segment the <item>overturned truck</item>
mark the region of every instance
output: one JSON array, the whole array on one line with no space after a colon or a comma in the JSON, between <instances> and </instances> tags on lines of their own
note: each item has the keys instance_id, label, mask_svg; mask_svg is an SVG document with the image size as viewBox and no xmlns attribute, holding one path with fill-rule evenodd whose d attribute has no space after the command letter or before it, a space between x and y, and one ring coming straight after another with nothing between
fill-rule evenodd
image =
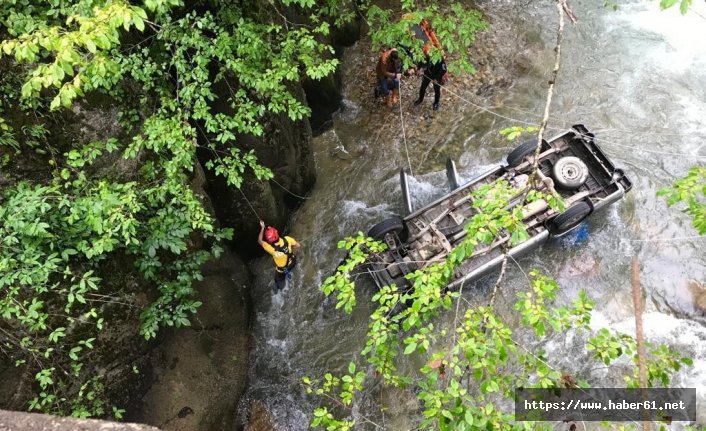
<instances>
[{"instance_id":1,"label":"overturned truck","mask_svg":"<svg viewBox=\"0 0 706 431\"><path fill-rule=\"evenodd\" d=\"M504 252L504 246L510 241L508 236L498 238L489 245L479 245L471 256L458 267L449 282L450 289L477 280L500 266L505 252L513 257L519 257L538 247L551 236L560 236L575 228L592 213L622 198L631 189L632 184L621 169L617 169L594 141L594 136L582 125L575 125L569 130L559 134L548 141L542 141L538 164L539 188L552 187L564 198L566 210L560 213L550 207L546 201L540 199L523 207L524 222L529 238ZM503 179L519 189L527 184L533 165L537 140L524 143L508 154L506 163L501 163L464 184L460 184L454 163L447 160L447 175L451 192L418 210L412 208L406 171L400 171L402 193L408 215L404 217L392 217L377 224L369 230L368 235L387 244L388 250L368 257L367 269L379 288L393 283L404 290L411 286L405 275L444 259L453 248L466 236L465 225L475 213L471 193L480 187ZM519 204L519 196L514 204Z\"/></svg>"}]
</instances>

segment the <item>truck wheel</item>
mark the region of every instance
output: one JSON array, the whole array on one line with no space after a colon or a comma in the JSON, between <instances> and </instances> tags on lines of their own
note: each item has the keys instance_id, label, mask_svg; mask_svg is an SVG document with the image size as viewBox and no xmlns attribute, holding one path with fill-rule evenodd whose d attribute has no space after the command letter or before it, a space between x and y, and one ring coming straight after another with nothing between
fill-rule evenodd
<instances>
[{"instance_id":1,"label":"truck wheel","mask_svg":"<svg viewBox=\"0 0 706 431\"><path fill-rule=\"evenodd\" d=\"M509 153L507 157L507 162L509 167L515 167L522 163L527 156L534 153L537 146L537 140L533 139L522 144ZM547 142L543 140L543 146Z\"/></svg>"},{"instance_id":2,"label":"truck wheel","mask_svg":"<svg viewBox=\"0 0 706 431\"><path fill-rule=\"evenodd\" d=\"M553 168L553 177L557 184L567 189L576 189L585 183L588 177L589 173L587 165L582 160L577 157L571 156L567 156L559 159L555 164Z\"/></svg>"},{"instance_id":3,"label":"truck wheel","mask_svg":"<svg viewBox=\"0 0 706 431\"><path fill-rule=\"evenodd\" d=\"M574 204L563 213L559 214L548 222L547 227L551 234L556 236L561 235L571 230L579 225L592 211L592 206L588 203L584 201L581 201Z\"/></svg>"},{"instance_id":4,"label":"truck wheel","mask_svg":"<svg viewBox=\"0 0 706 431\"><path fill-rule=\"evenodd\" d=\"M378 240L383 240L386 234L391 233L397 234L401 241L405 241L407 238L407 232L403 220L399 217L392 217L381 222L372 227L368 232L368 236Z\"/></svg>"}]
</instances>

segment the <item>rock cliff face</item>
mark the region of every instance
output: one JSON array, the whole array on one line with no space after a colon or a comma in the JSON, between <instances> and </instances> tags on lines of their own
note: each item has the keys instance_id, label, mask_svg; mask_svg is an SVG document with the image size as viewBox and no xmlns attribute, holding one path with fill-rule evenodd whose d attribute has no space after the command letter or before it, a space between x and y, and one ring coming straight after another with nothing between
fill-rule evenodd
<instances>
[{"instance_id":1,"label":"rock cliff face","mask_svg":"<svg viewBox=\"0 0 706 431\"><path fill-rule=\"evenodd\" d=\"M96 274L103 280L101 293L114 295L121 300L102 306L101 313L110 317L110 321L100 333L96 345L84 370L87 375L97 374L106 376L106 393L119 406L125 405L134 392L142 391L142 383L132 371L133 366L144 370L145 356L153 346L139 336L141 306L146 305L140 293L149 289L135 272L132 258L116 253L112 258L103 262ZM90 98L70 109L56 114L53 122L47 122L47 136L58 151L68 151L73 143L79 146L93 141L119 136L122 132L117 120L117 111L105 99ZM3 355L0 359L0 408L22 411L33 396L31 391L36 384L34 373L24 366L17 367ZM26 151L16 155L7 169L3 167L0 182L0 187L8 187L22 181L39 184L49 181L53 167L50 163L53 157L45 152ZM115 153L97 161L90 169L95 173L116 180L130 180L140 166L135 160L125 160ZM32 118L18 118L29 127L34 124Z\"/></svg>"},{"instance_id":2,"label":"rock cliff face","mask_svg":"<svg viewBox=\"0 0 706 431\"><path fill-rule=\"evenodd\" d=\"M189 328L162 332L157 340L148 343L139 336L139 313L148 302L144 292L150 290L132 270L131 259L118 259L106 265L106 274L113 278L111 285L130 294L130 307L113 316L114 328L101 334L106 348L101 353L95 368L106 374L108 395L117 405L127 408L127 420L149 423L167 430L230 430L237 429L235 408L246 386L251 342L248 330L250 273L242 260L260 254L255 241L259 229L258 217L284 230L290 214L315 183L316 177L312 145L312 123L317 131L325 126L341 103L340 78L338 74L320 81L304 81L293 88L298 97L312 108L312 120L292 121L282 114L269 117L264 137L241 136L237 142L244 151L254 150L262 164L273 170L275 180L262 182L247 172L241 191L226 185L223 179L197 167L193 187L222 227L233 227L237 235L231 248L238 253L226 252L221 258L206 264L203 279L196 287L202 305ZM68 142L87 142L122 135L116 118L117 112L104 100L88 100L70 112L59 129L50 132L61 141L56 145L69 147ZM135 428L131 425L107 425L94 421L77 421L16 413L3 413L0 417L0 430L49 429L154 429L149 427ZM35 377L0 359L0 407L20 410L26 407ZM18 160L11 171L0 173L0 186L8 186L24 178L39 182L48 179L49 157L31 154ZM98 161L95 168L114 178L129 179L140 166L139 159L127 161L115 155ZM341 47L352 44L359 37L359 24L332 35L330 41L340 54ZM253 408L255 420L249 429L271 429L263 406L256 404ZM200 153L199 158L205 161L208 156Z\"/></svg>"},{"instance_id":3,"label":"rock cliff face","mask_svg":"<svg viewBox=\"0 0 706 431\"><path fill-rule=\"evenodd\" d=\"M151 383L145 394L134 400L126 416L128 420L152 424L166 430L234 430L237 403L246 386L251 341L248 332L248 285L250 281L248 270L242 262L227 251L218 259L207 264L204 268L204 279L195 286L198 292L198 300L203 302L192 322L192 326L171 331L150 354L151 375L147 377Z\"/></svg>"},{"instance_id":4,"label":"rock cliff face","mask_svg":"<svg viewBox=\"0 0 706 431\"><path fill-rule=\"evenodd\" d=\"M256 400L251 403L248 413L248 422L243 431L276 431L275 427L269 413L264 405L258 400Z\"/></svg>"},{"instance_id":5,"label":"rock cliff face","mask_svg":"<svg viewBox=\"0 0 706 431\"><path fill-rule=\"evenodd\" d=\"M263 137L241 136L237 138L238 146L245 151L253 150L261 164L270 168L274 175L274 181L258 181L251 172L246 170L241 189L227 185L223 178L207 171L207 192L211 198L220 226L233 228L236 233L236 238L232 245L241 256L247 258L257 255L258 250L254 246L259 228L259 218L272 225L283 229L291 212L299 203L299 196L304 196L315 182L315 169L311 140L312 134L309 120L293 121L283 114L269 117ZM305 98L303 90L299 84L294 90L301 101ZM210 156L204 152L199 155L205 161Z\"/></svg>"},{"instance_id":6,"label":"rock cliff face","mask_svg":"<svg viewBox=\"0 0 706 431\"><path fill-rule=\"evenodd\" d=\"M342 93L342 73L338 68L335 73L317 81L306 78L302 79L302 87L306 95L307 104L312 110L309 120L312 130L315 135L325 131L331 124L333 114L339 110L343 98ZM352 45L360 39L362 24L361 19L357 17L341 28L334 28L324 41L334 48L336 58L341 59L344 48ZM306 22L306 17L297 15L292 11L288 11L293 22Z\"/></svg>"},{"instance_id":7,"label":"rock cliff face","mask_svg":"<svg viewBox=\"0 0 706 431\"><path fill-rule=\"evenodd\" d=\"M110 304L103 311L111 320L100 334L89 363L90 373L105 375L106 394L112 404L127 409L127 419L175 429L180 426L195 430L232 430L235 406L246 385L250 344L248 329L249 312L247 287L250 283L250 275L242 260L228 251L221 258L206 264L203 270L204 279L195 288L203 305L192 321L192 327L160 332L158 339L147 342L139 335L140 313L148 304L149 293L153 286L147 285L134 268L134 261L128 256L115 254L105 261L98 275L104 279L103 292L114 292L125 306ZM63 139L72 139L76 145L119 135L115 110L91 99L67 113L66 129L51 133ZM25 410L35 382L34 374L2 356L0 360L0 409ZM29 153L3 174L0 186L9 186L21 180L43 182L50 167L47 156ZM98 174L114 179L130 180L141 164L134 160L126 161L118 155L110 155L96 161L92 168ZM55 421L43 428L38 425L42 416L32 415L12 427L3 428L0 420L0 430L31 429L80 429L76 423ZM206 189L206 175L197 163L191 186L209 212L215 213ZM193 247L200 247L199 238L194 238ZM132 429L126 428L107 428L89 427L84 429ZM26 423L29 428L16 428Z\"/></svg>"},{"instance_id":8,"label":"rock cliff face","mask_svg":"<svg viewBox=\"0 0 706 431\"><path fill-rule=\"evenodd\" d=\"M274 174L274 180L267 182L258 181L252 174L246 171L241 190L228 186L222 178L207 172L208 183L207 190L212 199L218 220L223 226L234 228L238 236L232 245L241 256L248 258L257 255L252 246L259 230L258 218L284 230L290 213L301 203L301 198L313 187L316 176L311 139L313 134L325 130L330 123L333 114L340 108L342 99L342 77L339 70L334 74L317 81L306 78L292 88L297 97L311 108L311 118L299 121L292 121L285 115L271 116L266 122L267 126L263 137L241 136L237 139L239 147L246 151L254 150L261 164L270 168ZM338 57L342 55L343 48L351 45L359 39L361 32L361 23L355 20L346 26L331 33L326 42L333 46ZM198 155L204 163L211 156L205 151ZM302 16L299 21L307 21ZM224 105L223 110L229 111Z\"/></svg>"},{"instance_id":9,"label":"rock cliff face","mask_svg":"<svg viewBox=\"0 0 706 431\"><path fill-rule=\"evenodd\" d=\"M105 421L87 419L65 418L48 415L29 413L0 410L0 431L159 431L158 429L147 425L128 423L120 423Z\"/></svg>"},{"instance_id":10,"label":"rock cliff face","mask_svg":"<svg viewBox=\"0 0 706 431\"><path fill-rule=\"evenodd\" d=\"M263 137L238 136L238 146L245 151L254 150L261 164L270 168L274 174L274 181L259 181L247 171L240 191L227 185L223 179L208 171L200 179L198 170L194 183L194 190L207 200L222 227L231 227L237 233L231 248L238 254L228 253L205 267L205 278L197 287L202 305L194 320L196 326L170 332L150 356L151 372L147 379L151 385L145 394L134 400L134 407L129 410L128 419L151 424L167 430L204 430L213 431L237 429L236 408L246 386L251 342L248 330L250 276L241 259L259 255L261 251L256 247L256 235L259 230L258 217L283 230L291 213L314 184L316 176L312 144L312 129L321 130L339 108L342 99L340 75L336 74L321 81L304 81L294 88L295 94L312 109L312 118L294 122L284 115L270 116ZM246 430L274 430L269 414L258 400L251 402ZM332 34L330 42L340 54L342 48L355 42L360 34L360 23L354 23L347 28ZM208 159L208 153L199 153L202 162Z\"/></svg>"}]
</instances>

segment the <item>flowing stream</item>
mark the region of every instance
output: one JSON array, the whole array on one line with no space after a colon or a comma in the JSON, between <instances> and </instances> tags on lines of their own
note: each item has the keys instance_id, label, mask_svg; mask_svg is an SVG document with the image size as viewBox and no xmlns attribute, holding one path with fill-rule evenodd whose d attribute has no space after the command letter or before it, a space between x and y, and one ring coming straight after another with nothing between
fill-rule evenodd
<instances>
[{"instance_id":1,"label":"flowing stream","mask_svg":"<svg viewBox=\"0 0 706 431\"><path fill-rule=\"evenodd\" d=\"M569 302L583 289L597 302L592 325L634 333L630 278L630 257L639 256L642 288L646 295L645 329L647 339L671 344L695 359L694 366L678 374L675 384L697 388L702 411L697 412L702 425L706 424L706 364L704 314L706 310L706 238L697 238L689 218L654 195L656 191L684 175L690 166L706 162L706 134L702 122L706 115L706 7L699 0L685 17L676 10L660 11L656 2L623 3L617 12L601 6L603 2L586 0L571 2L579 21L575 26L566 23L561 69L551 110L548 138L579 122L595 133L599 144L617 166L624 169L635 186L625 199L590 217L585 224L588 236L552 240L508 269L498 305L510 310L515 294L528 286L523 272L536 266L555 276L563 288L558 302ZM371 306L372 284L365 276L358 279L358 308L348 317L317 289L344 256L335 243L394 214L403 214L397 170L411 167L414 177L410 184L416 208L447 192L443 165L447 156L453 157L464 180L503 159L514 146L498 134L501 129L526 123L539 124L546 99L546 83L554 61L557 13L551 2L494 2L485 4L486 13L497 23L498 57L512 64L511 85L479 93L467 89L462 79L452 79L443 93L441 111L431 112L432 90L421 107L412 107L419 83L414 77L403 81L401 94L404 129L398 109L391 113L371 100L374 56L366 45L348 48L342 61L346 100L331 129L314 140L319 180L292 220L290 234L304 244L291 287L273 296L272 268L269 258L258 259L251 267L258 276L253 294L256 306L254 332L255 340L248 397L263 400L281 430L307 430L314 400L307 397L299 383L302 376L320 377L325 371L342 372L363 346ZM414 428L412 417L419 407L411 393L374 388L353 407L354 416L372 415L390 431ZM561 339L548 342L545 348L558 367L569 366L585 353ZM463 294L473 301L487 302L490 279L478 282ZM580 369L609 385L613 376ZM384 419L372 413L380 402L388 407ZM361 420L360 429L375 429Z\"/></svg>"}]
</instances>

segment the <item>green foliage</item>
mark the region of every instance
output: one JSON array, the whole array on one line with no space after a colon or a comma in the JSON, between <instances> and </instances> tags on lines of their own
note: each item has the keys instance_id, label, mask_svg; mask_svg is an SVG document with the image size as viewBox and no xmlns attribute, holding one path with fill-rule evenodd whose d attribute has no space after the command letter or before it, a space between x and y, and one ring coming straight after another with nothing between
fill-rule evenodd
<instances>
[{"instance_id":1,"label":"green foliage","mask_svg":"<svg viewBox=\"0 0 706 431\"><path fill-rule=\"evenodd\" d=\"M663 10L667 9L679 4L680 13L683 15L687 13L689 8L692 4L692 0L660 0L660 8Z\"/></svg>"},{"instance_id":2,"label":"green foliage","mask_svg":"<svg viewBox=\"0 0 706 431\"><path fill-rule=\"evenodd\" d=\"M118 250L135 257L144 277L159 287L161 295L143 314L143 336L152 337L160 325L189 325L188 317L200 304L192 299L194 292L190 282L200 278L199 267L211 253L217 254L221 249L214 245L210 251L188 252L186 240L191 231L188 204L173 213L161 209L161 201L141 200L136 183L89 182L80 174L75 176L69 172L65 182L56 181L51 186L37 186L21 183L3 193L0 217L5 221L0 228L0 240L4 246L0 250L0 315L13 330L11 335L3 330L12 356L20 365L27 364L42 367L35 377L42 393L29 404L31 409L82 416L106 414L102 399L87 407L80 390L71 398L67 396L76 377L90 377L83 371L85 363L104 324L105 282L98 274L105 259ZM102 391L102 382L95 380L86 399L93 401L94 395ZM216 240L228 234L203 232L204 237ZM74 153L73 163L79 165L84 161ZM56 368L67 369L72 373L55 373ZM161 270L149 272L153 267Z\"/></svg>"},{"instance_id":3,"label":"green foliage","mask_svg":"<svg viewBox=\"0 0 706 431\"><path fill-rule=\"evenodd\" d=\"M686 176L676 181L672 187L663 188L657 192L657 195L666 197L669 206L681 203L686 205L684 212L691 216L693 221L693 225L701 235L706 234L706 167L692 167Z\"/></svg>"},{"instance_id":4,"label":"green foliage","mask_svg":"<svg viewBox=\"0 0 706 431\"><path fill-rule=\"evenodd\" d=\"M324 407L320 407L315 409L313 413L314 417L311 423L312 427L324 427L328 431L350 431L354 425L354 421L346 420L339 420L334 417L332 413L329 412L328 408Z\"/></svg>"},{"instance_id":5,"label":"green foliage","mask_svg":"<svg viewBox=\"0 0 706 431\"><path fill-rule=\"evenodd\" d=\"M365 373L361 371L356 372L356 364L352 362L348 366L348 374L344 374L340 378L334 376L330 373L325 373L323 381L313 381L307 377L301 378L307 393L327 397L331 400L338 399L343 406L350 406L356 393L363 390L363 384L365 377ZM337 420L327 407L323 406L315 409L313 413L312 427L316 427L321 426L328 430L346 431L351 429L356 422L349 420Z\"/></svg>"},{"instance_id":6,"label":"green foliage","mask_svg":"<svg viewBox=\"0 0 706 431\"><path fill-rule=\"evenodd\" d=\"M504 235L509 236L510 245L514 246L530 238L523 223L522 206L518 204L518 198L524 195L524 190L515 189L506 180L501 180L493 184L482 186L472 194L473 198L473 206L477 211L465 228L468 234L464 242L465 248L459 247L449 255L449 260L458 264L473 253L469 246L475 247L478 243L490 244L494 238Z\"/></svg>"},{"instance_id":7,"label":"green foliage","mask_svg":"<svg viewBox=\"0 0 706 431\"><path fill-rule=\"evenodd\" d=\"M392 10L373 5L367 9L367 21L371 27L370 34L374 48L389 47L408 47L412 54L412 58L402 57L406 67L410 67L412 63L421 64L428 61L435 62L447 55L454 59L448 66L452 72L475 73L475 68L469 60L467 51L474 42L476 33L487 28L487 24L483 19L481 13L462 4L455 2L443 5L439 2L427 1L415 2L401 1L401 10ZM441 49L431 45L427 56L423 51L424 43L413 35L412 26L419 24L424 19L430 24L442 45Z\"/></svg>"},{"instance_id":8,"label":"green foliage","mask_svg":"<svg viewBox=\"0 0 706 431\"><path fill-rule=\"evenodd\" d=\"M36 64L29 78L22 87L22 97L26 99L37 98L43 88L57 88L58 92L51 101L50 108L69 107L75 98L97 88L111 88L120 77L120 70L115 60L111 58L110 51L120 43L120 29L127 31L134 27L143 32L146 13L142 8L119 1L102 7L95 7L91 16L71 15L65 22L66 27L52 26L43 26L32 31L19 34L17 38L6 40L0 43L1 54L12 55L17 62L30 62ZM18 27L10 27L11 32L18 32Z\"/></svg>"},{"instance_id":9,"label":"green foliage","mask_svg":"<svg viewBox=\"0 0 706 431\"><path fill-rule=\"evenodd\" d=\"M619 8L619 4L614 0L604 0L604 2L603 7L612 9L613 11L617 11Z\"/></svg>"},{"instance_id":10,"label":"green foliage","mask_svg":"<svg viewBox=\"0 0 706 431\"><path fill-rule=\"evenodd\" d=\"M13 148L16 152L20 150L19 144L15 137L14 131L12 127L8 125L4 119L0 117L0 146L5 146Z\"/></svg>"},{"instance_id":11,"label":"green foliage","mask_svg":"<svg viewBox=\"0 0 706 431\"><path fill-rule=\"evenodd\" d=\"M447 282L461 263L492 242L504 238L511 246L528 238L522 219L520 203L546 196L539 192L531 193L513 188L503 180L480 188L472 194L473 206L477 211L465 227L467 235L443 262L435 263L405 276L414 283L412 289L402 292L395 285L382 287L371 299L377 306L370 316L366 342L359 355L374 369L374 374L353 373L363 365L350 365L349 375L339 378L329 373L321 383L304 377L308 393L322 397L322 405L315 410L311 427L332 430L349 429L354 426L347 409L351 402L349 389L340 383L355 381L353 396L361 392L367 381L372 379L385 385L407 387L411 385L422 406L419 429L460 430L529 430L528 422L514 422L514 414L506 407L512 405L515 389L519 387L555 388L578 385L586 388L588 383L551 364L555 360L540 350L539 345L549 339L563 337L568 330L587 335L585 349L591 358L608 366L637 360L634 338L603 329L591 335L590 318L594 303L582 291L571 305L554 305L560 286L551 278L534 269L528 274L529 290L518 293L514 308L520 316L500 317L491 306L469 307L459 314L460 304L456 304L454 320L439 319L440 314L453 310L454 301L462 301L458 292L447 291ZM650 346L648 353L650 384L669 385L670 375L691 360L663 346ZM335 275L326 280L324 292L348 298L355 287L349 275L365 258L365 253L356 250L340 267ZM397 365L402 356L414 356L414 364L420 364L414 371L400 372ZM372 242L360 236L344 240L340 245L349 249ZM624 376L628 387L634 387L637 372L634 366ZM549 424L542 426L535 423L530 428L551 429ZM521 322L514 330L508 322ZM354 304L346 307L346 312L351 313Z\"/></svg>"},{"instance_id":12,"label":"green foliage","mask_svg":"<svg viewBox=\"0 0 706 431\"><path fill-rule=\"evenodd\" d=\"M500 130L500 135L505 136L508 141L513 141L523 135L535 132L539 130L538 127L534 126L521 127L519 126L513 126Z\"/></svg>"},{"instance_id":13,"label":"green foliage","mask_svg":"<svg viewBox=\"0 0 706 431\"><path fill-rule=\"evenodd\" d=\"M356 267L364 263L370 254L380 252L386 249L386 245L365 237L360 231L357 237L343 240L338 242L338 248L348 250L348 256L345 262L337 270L336 274L327 278L319 289L327 295L336 293L338 302L335 309L343 308L349 314L356 304L354 285L354 281L350 279L350 272Z\"/></svg>"},{"instance_id":14,"label":"green foliage","mask_svg":"<svg viewBox=\"0 0 706 431\"><path fill-rule=\"evenodd\" d=\"M232 236L232 231L215 229L214 221L190 185L199 147L212 154L206 166L238 188L249 171L259 180L270 180L272 172L259 164L255 152L239 149L238 140L241 135L263 136L267 119L277 114L299 121L311 112L293 89L302 76L317 80L333 72L338 64L331 48L317 38L330 30L326 23L289 29L262 16L260 6L242 8L221 2L191 10L181 0L147 0L143 2L85 0L37 2L30 0L14 0L0 4L0 32L7 36L0 44L4 72L0 78L0 144L21 157L30 150L49 156L46 174L39 183L20 182L5 190L1 199L0 254L0 313L10 331L2 330L4 351L21 367L36 374L36 396L28 407L47 412L80 416L122 415L121 409L109 408L103 396L104 382L94 375L94 348L115 307L133 306L133 293L106 277L107 264L116 260L134 263L135 275L142 278L151 302L141 313L140 334L147 339L155 337L161 326L187 326L200 303L194 299L194 282L200 280L202 263L221 252L219 241ZM61 124L62 108L75 108L91 91L108 97L120 111L122 134L102 141L54 143L49 131ZM140 167L126 175L104 167L117 162ZM34 118L37 122L19 125L19 118ZM302 8L312 8L311 2L296 2ZM132 277L129 265L122 276Z\"/></svg>"},{"instance_id":15,"label":"green foliage","mask_svg":"<svg viewBox=\"0 0 706 431\"><path fill-rule=\"evenodd\" d=\"M0 202L0 269L0 312L4 320L0 335L4 352L26 374L35 375L33 410L80 416L123 415L105 400L106 383L95 368L99 350L107 348L100 331L114 323L115 315L135 307L135 291L109 276L116 262L127 264L120 274L146 285L149 304L140 310L140 336L153 339L161 326L190 326L190 317L199 306L192 283L201 279L200 266L208 259L221 253L219 242L233 233L218 229L191 185L199 150L207 168L233 186L241 187L248 177L268 181L274 174L258 162L256 151L240 146L242 135L264 137L267 122L275 116L299 122L311 113L296 89L301 78L316 80L333 73L338 64L332 47L322 42L333 26L343 26L358 16L383 16L366 2L323 0L278 0L270 2L184 2L180 0L48 0L9 0L0 3L0 165L7 165L15 157L46 165L29 181L18 181L4 190ZM476 31L485 26L478 13L453 5L441 9L421 4L414 22L426 17L435 27L448 54L459 54L459 65L472 69L464 54ZM121 131L93 142L60 133L73 115L94 106L95 100L106 100L118 110ZM373 19L373 40L393 42L393 30L408 32L394 43L410 40L409 20L392 19L400 25ZM380 250L382 246L361 238L345 245L355 260ZM349 311L356 305L352 282L334 282L340 306ZM354 382L342 380L340 397L355 390ZM414 11L413 5L403 1L403 11ZM416 54L422 53L418 41L411 45ZM307 17L303 22L292 22L290 16ZM431 58L440 58L441 51L433 49Z\"/></svg>"}]
</instances>

